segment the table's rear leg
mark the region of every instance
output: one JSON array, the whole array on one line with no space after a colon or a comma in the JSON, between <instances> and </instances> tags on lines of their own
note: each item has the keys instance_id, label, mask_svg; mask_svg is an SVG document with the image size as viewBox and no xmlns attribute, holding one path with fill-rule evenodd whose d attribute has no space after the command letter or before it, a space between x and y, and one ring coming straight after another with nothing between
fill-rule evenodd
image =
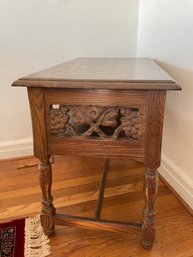
<instances>
[{"instance_id":1,"label":"table's rear leg","mask_svg":"<svg viewBox=\"0 0 193 257\"><path fill-rule=\"evenodd\" d=\"M155 201L158 187L158 183L157 170L153 170L153 171L147 168L145 172L144 179L144 190L145 202L145 206L143 210L142 225L142 246L146 249L151 249L153 245L155 238L155 221L156 213L154 205L155 205Z\"/></svg>"},{"instance_id":2,"label":"table's rear leg","mask_svg":"<svg viewBox=\"0 0 193 257\"><path fill-rule=\"evenodd\" d=\"M39 179L42 192L42 205L41 220L41 224L43 228L46 235L50 235L53 234L54 230L53 220L53 216L55 213L55 209L53 205L53 198L51 194L52 178L52 169L51 164L49 158L45 159L47 160L40 160L39 166L40 174Z\"/></svg>"}]
</instances>

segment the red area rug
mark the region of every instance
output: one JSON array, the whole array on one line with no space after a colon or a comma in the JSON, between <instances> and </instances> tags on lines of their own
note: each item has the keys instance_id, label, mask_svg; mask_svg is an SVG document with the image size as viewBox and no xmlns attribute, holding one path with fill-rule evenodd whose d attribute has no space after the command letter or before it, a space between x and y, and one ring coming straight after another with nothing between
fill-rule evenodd
<instances>
[{"instance_id":1,"label":"red area rug","mask_svg":"<svg viewBox=\"0 0 193 257\"><path fill-rule=\"evenodd\" d=\"M30 218L15 220L11 222L0 224L0 257L43 257L50 255L49 239L45 234L44 236L43 230L41 226L39 216L33 218L35 219Z\"/></svg>"}]
</instances>

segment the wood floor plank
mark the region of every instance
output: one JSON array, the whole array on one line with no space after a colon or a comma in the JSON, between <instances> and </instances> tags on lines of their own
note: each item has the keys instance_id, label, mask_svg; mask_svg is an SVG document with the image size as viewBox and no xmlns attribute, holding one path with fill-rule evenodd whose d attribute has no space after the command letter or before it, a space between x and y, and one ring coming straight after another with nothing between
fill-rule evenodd
<instances>
[{"instance_id":1,"label":"wood floor plank","mask_svg":"<svg viewBox=\"0 0 193 257\"><path fill-rule=\"evenodd\" d=\"M140 245L140 236L136 235L117 234L108 232L97 231L93 231L77 228L56 226L56 230L55 235L51 237L51 256L58 257L149 257L193 257L193 218L161 181L156 201L157 215L157 229L156 240L153 249L150 251L143 250ZM53 167L53 188L54 202L57 209L57 213L64 213L88 217L93 217L98 194L98 191L103 168L104 160L94 158L56 157ZM41 196L38 179L39 173L36 165L38 161L34 158L30 158L18 159L0 162L0 222L28 216L34 216L40 212L40 200ZM121 221L140 222L141 216L141 211L144 203L142 190L143 176L144 169L143 165L129 160L111 160L105 193L102 214L102 218ZM24 168L18 169L22 164Z\"/></svg>"}]
</instances>

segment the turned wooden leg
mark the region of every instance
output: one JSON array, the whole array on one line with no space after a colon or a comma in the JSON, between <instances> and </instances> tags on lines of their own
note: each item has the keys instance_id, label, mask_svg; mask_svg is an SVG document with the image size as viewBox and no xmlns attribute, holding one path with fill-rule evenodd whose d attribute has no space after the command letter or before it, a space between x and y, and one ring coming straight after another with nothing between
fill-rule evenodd
<instances>
[{"instance_id":1,"label":"turned wooden leg","mask_svg":"<svg viewBox=\"0 0 193 257\"><path fill-rule=\"evenodd\" d=\"M50 163L49 158L45 160L40 160L39 166L40 174L39 181L40 179L40 184L42 192L42 203L41 220L41 224L43 228L46 235L50 235L54 232L53 217L54 213L55 215L55 209L53 205L53 198L51 194L52 178L52 168Z\"/></svg>"},{"instance_id":2,"label":"turned wooden leg","mask_svg":"<svg viewBox=\"0 0 193 257\"><path fill-rule=\"evenodd\" d=\"M156 213L154 205L155 205L155 200L157 192L158 186L158 181L157 170L152 170L147 168L145 172L144 179L144 188L145 202L145 206L143 210L142 225L142 246L146 249L151 249L153 245L155 238L155 217Z\"/></svg>"}]
</instances>

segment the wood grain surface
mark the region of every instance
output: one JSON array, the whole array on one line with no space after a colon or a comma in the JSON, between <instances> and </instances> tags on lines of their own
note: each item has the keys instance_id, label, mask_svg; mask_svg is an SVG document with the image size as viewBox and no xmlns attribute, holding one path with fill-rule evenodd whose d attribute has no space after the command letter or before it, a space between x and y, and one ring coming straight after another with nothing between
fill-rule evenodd
<instances>
[{"instance_id":1,"label":"wood grain surface","mask_svg":"<svg viewBox=\"0 0 193 257\"><path fill-rule=\"evenodd\" d=\"M52 253L50 256L59 257L158 257L193 257L193 218L179 202L173 194L159 181L159 189L156 202L157 210L157 230L156 239L152 251L147 251L141 248L139 243L140 235L134 234L126 234L87 230L80 228L56 226L55 235L52 235L50 244ZM78 215L86 217L93 217L98 195L98 190L101 178L104 163L103 159L71 157L55 157L55 162L53 165L53 193L55 200L55 205L60 213L64 212L70 215ZM21 169L17 169L18 166L36 165L38 161L34 158L25 158L6 162L0 162L0 205L1 209L0 218L0 222L9 221L13 219L27 216L32 217L40 212L40 203L41 195L38 178L37 167L32 167ZM105 192L104 205L101 218L111 220L117 220L125 222L140 222L141 216L141 208L144 203L142 191L144 167L140 164L126 160L111 160L110 164L110 168L107 180L107 188Z\"/></svg>"},{"instance_id":2,"label":"wood grain surface","mask_svg":"<svg viewBox=\"0 0 193 257\"><path fill-rule=\"evenodd\" d=\"M78 58L64 63L24 77L13 83L13 86L42 87L78 88L115 89L157 89L180 90L180 87L172 77L168 74L158 65L153 60L146 58Z\"/></svg>"},{"instance_id":3,"label":"wood grain surface","mask_svg":"<svg viewBox=\"0 0 193 257\"><path fill-rule=\"evenodd\" d=\"M43 90L41 88L37 89L29 88L28 91L28 95L30 107L32 121L33 137L33 147L35 156L41 160L45 160L50 158L49 157L47 151L47 143L46 132L45 115L44 94Z\"/></svg>"}]
</instances>

